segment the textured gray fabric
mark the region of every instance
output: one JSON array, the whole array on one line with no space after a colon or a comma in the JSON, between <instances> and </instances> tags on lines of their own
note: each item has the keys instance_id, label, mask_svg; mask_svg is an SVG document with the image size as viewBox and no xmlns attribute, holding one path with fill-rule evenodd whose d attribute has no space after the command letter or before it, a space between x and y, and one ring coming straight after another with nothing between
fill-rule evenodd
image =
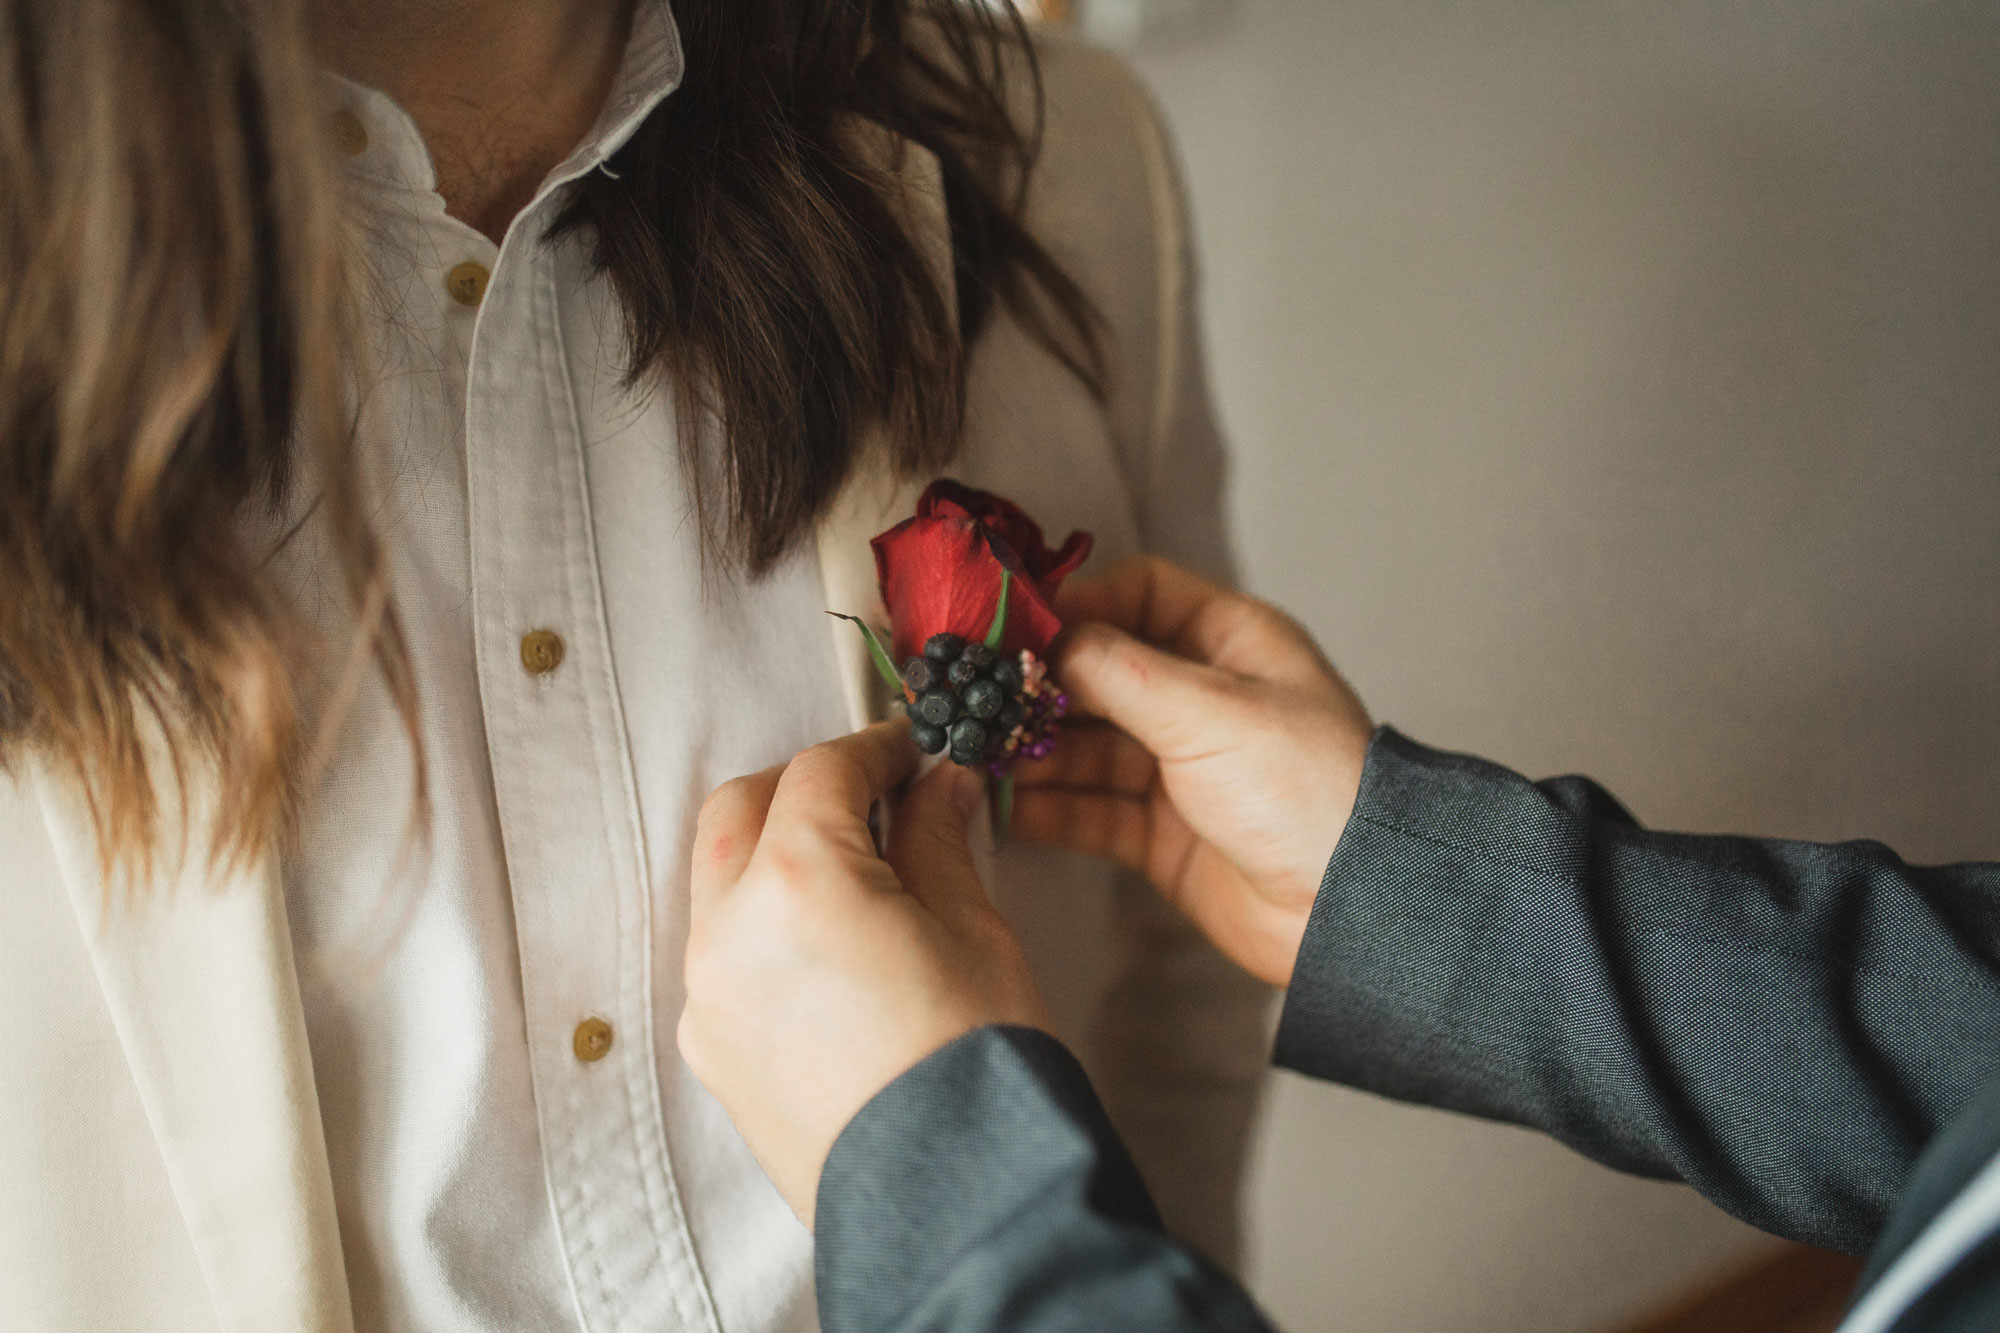
<instances>
[{"instance_id":1,"label":"textured gray fabric","mask_svg":"<svg viewBox=\"0 0 2000 1333\"><path fill-rule=\"evenodd\" d=\"M1862 1284L1874 1283L2000 1147L2000 866L1909 867L1877 844L1829 846L1647 833L1596 784L1574 777L1536 784L1484 761L1432 751L1384 728L1371 747L1356 812L1331 862L1304 940L1279 1033L1278 1060L1309 1075L1539 1128L1618 1168L1685 1180L1740 1216L1782 1235L1859 1250L1880 1239ZM1161 1236L1152 1205L1077 1064L1053 1038L1019 1029L984 1029L942 1050L885 1089L843 1132L821 1178L817 1264L822 1321L829 1333L1089 1329L1261 1329L1249 1299L1223 1275ZM1991 1333L2000 1327L2000 1236L1970 1253L1896 1324L1897 1333Z\"/></svg>"},{"instance_id":2,"label":"textured gray fabric","mask_svg":"<svg viewBox=\"0 0 2000 1333\"><path fill-rule=\"evenodd\" d=\"M829 1333L931 1330L1263 1329L1264 1324L1239 1288L1206 1261L1164 1239L1156 1210L1077 1061L1054 1037L1027 1028L987 1028L947 1046L885 1089L844 1129L824 1166L816 1204L817 1277L821 1325Z\"/></svg>"},{"instance_id":3,"label":"textured gray fabric","mask_svg":"<svg viewBox=\"0 0 2000 1333\"><path fill-rule=\"evenodd\" d=\"M1910 867L1877 843L1826 845L1647 832L1601 787L1579 777L1536 783L1477 759L1429 750L1385 727L1369 751L1360 801L1327 869L1277 1036L1278 1064L1390 1096L1532 1126L1620 1170L1686 1181L1729 1212L1778 1235L1856 1253L1869 1249L1922 1149L2000 1066L2000 865Z\"/></svg>"}]
</instances>

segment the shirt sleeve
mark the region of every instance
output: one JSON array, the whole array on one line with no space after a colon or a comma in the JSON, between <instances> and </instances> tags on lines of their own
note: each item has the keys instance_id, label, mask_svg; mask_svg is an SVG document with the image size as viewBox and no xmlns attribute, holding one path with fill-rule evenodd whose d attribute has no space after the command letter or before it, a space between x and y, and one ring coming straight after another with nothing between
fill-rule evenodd
<instances>
[{"instance_id":1,"label":"shirt sleeve","mask_svg":"<svg viewBox=\"0 0 2000 1333\"><path fill-rule=\"evenodd\" d=\"M1573 776L1537 783L1478 759L1430 750L1384 727L1368 754L1359 800L1325 875L1305 936L1277 1038L1277 1063L1377 1093L1534 1127L1620 1170L1685 1181L1743 1220L1783 1236L1854 1253L1868 1248L1923 1146L2000 1064L2000 865L1908 866L1879 843L1832 845L1649 832L1599 785Z\"/></svg>"},{"instance_id":2,"label":"shirt sleeve","mask_svg":"<svg viewBox=\"0 0 2000 1333\"><path fill-rule=\"evenodd\" d=\"M1264 1330L1267 1326L1242 1291L1214 1267L1164 1238L1154 1206L1075 1058L1050 1035L1024 1028L986 1028L960 1038L907 1072L865 1106L837 1139L823 1171L816 1204L819 1319L828 1333L881 1333L1022 1330Z\"/></svg>"}]
</instances>

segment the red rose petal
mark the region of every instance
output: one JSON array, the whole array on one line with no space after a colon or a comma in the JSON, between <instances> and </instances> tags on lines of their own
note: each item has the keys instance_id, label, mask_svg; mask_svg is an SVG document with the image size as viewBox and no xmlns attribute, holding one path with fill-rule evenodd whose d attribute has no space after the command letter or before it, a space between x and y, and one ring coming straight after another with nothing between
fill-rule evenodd
<instances>
[{"instance_id":1,"label":"red rose petal","mask_svg":"<svg viewBox=\"0 0 2000 1333\"><path fill-rule=\"evenodd\" d=\"M1012 574L1003 651L1013 653L1025 647L1043 655L1062 626L1052 607L1061 582L1087 559L1093 540L1087 532L1072 532L1059 550L1049 550L1040 526L1012 501L944 479L928 487L917 505L917 515L873 540L882 593L892 621L897 662L919 653L930 636L947 631L972 640L984 639L997 608L1003 567Z\"/></svg>"}]
</instances>

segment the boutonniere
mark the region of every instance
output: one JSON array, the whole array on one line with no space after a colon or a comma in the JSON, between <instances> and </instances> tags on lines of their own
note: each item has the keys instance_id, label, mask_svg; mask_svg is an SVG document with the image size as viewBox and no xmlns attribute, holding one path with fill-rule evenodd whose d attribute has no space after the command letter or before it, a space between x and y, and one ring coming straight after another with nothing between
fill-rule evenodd
<instances>
[{"instance_id":1,"label":"boutonniere","mask_svg":"<svg viewBox=\"0 0 2000 1333\"><path fill-rule=\"evenodd\" d=\"M1062 627L1053 607L1060 584L1088 558L1094 540L1088 532L1072 532L1058 549L1049 549L1040 526L1019 507L1002 497L942 479L924 491L914 516L872 539L880 588L891 622L887 645L878 631L856 616L842 615L864 633L875 668L908 709L913 743L928 754L944 754L962 766L983 768L994 780L995 841L1003 839L1012 809L1012 768L1022 757L1042 758L1052 747L1068 701L1047 675L1046 653Z\"/></svg>"}]
</instances>

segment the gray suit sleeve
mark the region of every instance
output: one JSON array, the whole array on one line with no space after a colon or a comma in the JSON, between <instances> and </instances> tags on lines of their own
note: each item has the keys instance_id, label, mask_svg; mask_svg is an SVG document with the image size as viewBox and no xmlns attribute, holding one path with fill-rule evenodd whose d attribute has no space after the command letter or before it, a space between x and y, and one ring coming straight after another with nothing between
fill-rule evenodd
<instances>
[{"instance_id":1,"label":"gray suit sleeve","mask_svg":"<svg viewBox=\"0 0 2000 1333\"><path fill-rule=\"evenodd\" d=\"M2000 865L1908 866L1878 843L1827 845L1645 831L1605 790L1580 777L1536 783L1477 759L1428 750L1385 727L1371 745L1357 807L1329 866L1305 936L1277 1038L1278 1064L1389 1096L1531 1126L1623 1171L1684 1180L1729 1211L1768 1232L1859 1253L1879 1231L1921 1148L2000 1064Z\"/></svg>"},{"instance_id":2,"label":"gray suit sleeve","mask_svg":"<svg viewBox=\"0 0 2000 1333\"><path fill-rule=\"evenodd\" d=\"M1052 1036L1023 1028L986 1028L967 1035L908 1071L864 1107L838 1138L823 1169L816 1205L816 1264L820 1321L827 1333L898 1333L1003 1330L1266 1330L1266 1326L1241 1290L1211 1265L1163 1237L1157 1212L1075 1058Z\"/></svg>"}]
</instances>

